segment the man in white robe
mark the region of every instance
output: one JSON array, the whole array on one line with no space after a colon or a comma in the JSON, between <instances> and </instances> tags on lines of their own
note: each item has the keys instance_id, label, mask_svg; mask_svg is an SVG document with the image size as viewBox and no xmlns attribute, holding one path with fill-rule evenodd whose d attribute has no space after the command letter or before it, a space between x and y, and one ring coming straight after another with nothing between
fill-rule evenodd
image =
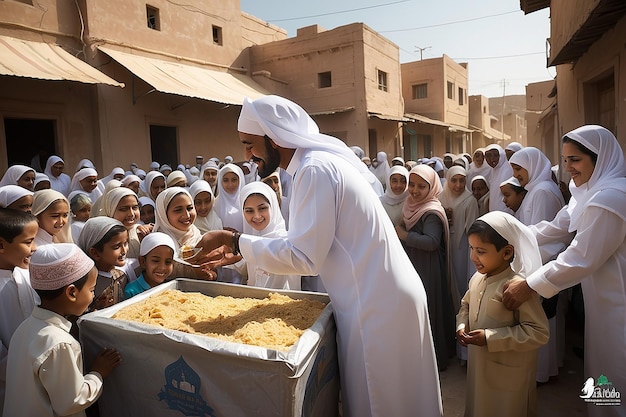
<instances>
[{"instance_id":1,"label":"man in white robe","mask_svg":"<svg viewBox=\"0 0 626 417\"><path fill-rule=\"evenodd\" d=\"M424 289L419 276L404 251L392 224L372 186L377 179L342 141L320 133L314 121L297 104L276 96L267 96L253 101L245 100L239 120L240 139L245 146L247 159L251 158L258 163L261 176L266 176L280 166L293 176L290 200L290 226L287 238L265 238L222 231L209 231L198 245L204 248L199 257L223 244L222 250L240 252L245 259L272 273L281 274L319 275L331 299L338 328L337 338L344 417L390 416L442 416L442 407L438 376Z\"/></svg>"}]
</instances>

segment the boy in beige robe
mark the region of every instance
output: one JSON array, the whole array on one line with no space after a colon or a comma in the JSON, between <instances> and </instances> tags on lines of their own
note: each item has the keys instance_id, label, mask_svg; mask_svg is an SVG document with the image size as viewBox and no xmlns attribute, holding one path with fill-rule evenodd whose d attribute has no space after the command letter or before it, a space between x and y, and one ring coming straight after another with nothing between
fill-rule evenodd
<instances>
[{"instance_id":1,"label":"boy in beige robe","mask_svg":"<svg viewBox=\"0 0 626 417\"><path fill-rule=\"evenodd\" d=\"M487 417L492 416L537 416L535 379L538 348L547 342L549 337L548 322L538 296L531 298L514 311L507 310L502 303L503 286L512 278L525 275L542 265L536 241L526 226L510 215L497 211L481 216L468 231L471 257L478 271L470 280L469 289L461 301L461 307L457 317L457 339L460 344L469 348L465 416Z\"/></svg>"}]
</instances>

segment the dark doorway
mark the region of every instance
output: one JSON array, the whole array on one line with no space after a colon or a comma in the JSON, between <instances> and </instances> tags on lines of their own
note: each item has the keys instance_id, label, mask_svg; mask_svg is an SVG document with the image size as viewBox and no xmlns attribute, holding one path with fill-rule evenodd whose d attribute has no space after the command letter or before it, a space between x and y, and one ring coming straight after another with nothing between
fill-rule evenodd
<instances>
[{"instance_id":1,"label":"dark doorway","mask_svg":"<svg viewBox=\"0 0 626 417\"><path fill-rule=\"evenodd\" d=\"M368 144L370 157L375 158L378 152L377 147L377 131L374 129L368 129Z\"/></svg>"},{"instance_id":2,"label":"dark doorway","mask_svg":"<svg viewBox=\"0 0 626 417\"><path fill-rule=\"evenodd\" d=\"M152 160L160 163L161 165L166 164L170 165L175 170L178 164L177 139L177 127L167 126L150 125L150 135Z\"/></svg>"},{"instance_id":3,"label":"dark doorway","mask_svg":"<svg viewBox=\"0 0 626 417\"><path fill-rule=\"evenodd\" d=\"M56 152L55 148L56 136L56 120L38 119L4 118L8 163L9 166L16 164L32 166L31 161L35 162L34 165L37 165L37 158L33 161L34 156L39 155L39 166L33 166L33 168L43 171L48 157Z\"/></svg>"}]
</instances>

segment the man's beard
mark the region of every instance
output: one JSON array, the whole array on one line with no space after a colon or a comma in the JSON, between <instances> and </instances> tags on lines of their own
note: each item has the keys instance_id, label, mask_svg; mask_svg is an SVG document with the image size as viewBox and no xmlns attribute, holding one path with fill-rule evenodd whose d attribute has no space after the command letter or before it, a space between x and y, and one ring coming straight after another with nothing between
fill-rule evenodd
<instances>
[{"instance_id":1,"label":"man's beard","mask_svg":"<svg viewBox=\"0 0 626 417\"><path fill-rule=\"evenodd\" d=\"M265 142L266 153L265 159L258 158L253 156L252 160L258 164L258 172L261 178L265 178L274 172L280 165L281 159L280 154L277 149L272 147L270 142L266 137Z\"/></svg>"}]
</instances>

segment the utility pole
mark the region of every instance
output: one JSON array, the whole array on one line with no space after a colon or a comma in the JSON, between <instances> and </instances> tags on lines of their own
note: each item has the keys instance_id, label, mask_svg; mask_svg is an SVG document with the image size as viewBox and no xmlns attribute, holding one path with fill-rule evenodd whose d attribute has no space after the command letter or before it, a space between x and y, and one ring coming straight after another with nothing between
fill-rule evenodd
<instances>
[{"instance_id":1,"label":"utility pole","mask_svg":"<svg viewBox=\"0 0 626 417\"><path fill-rule=\"evenodd\" d=\"M505 96L506 80L504 79L502 80L503 90L502 101L501 120L501 124L502 140L504 144L505 135L504 128L504 122L505 102Z\"/></svg>"},{"instance_id":2,"label":"utility pole","mask_svg":"<svg viewBox=\"0 0 626 417\"><path fill-rule=\"evenodd\" d=\"M420 60L424 59L423 58L423 51L431 48L431 46L423 47L423 48L416 46L415 45L416 51L416 52L419 51L420 55Z\"/></svg>"}]
</instances>

